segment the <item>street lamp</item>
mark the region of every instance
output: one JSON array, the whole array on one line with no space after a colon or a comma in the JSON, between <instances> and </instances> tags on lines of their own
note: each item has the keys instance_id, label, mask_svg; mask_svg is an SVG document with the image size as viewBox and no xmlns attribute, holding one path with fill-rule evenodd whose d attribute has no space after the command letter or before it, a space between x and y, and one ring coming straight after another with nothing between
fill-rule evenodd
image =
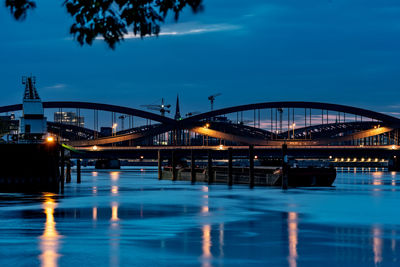
<instances>
[{"instance_id":1,"label":"street lamp","mask_svg":"<svg viewBox=\"0 0 400 267\"><path fill-rule=\"evenodd\" d=\"M112 135L114 135L114 132L116 136L116 131L118 124L116 123L114 123L112 127Z\"/></svg>"}]
</instances>

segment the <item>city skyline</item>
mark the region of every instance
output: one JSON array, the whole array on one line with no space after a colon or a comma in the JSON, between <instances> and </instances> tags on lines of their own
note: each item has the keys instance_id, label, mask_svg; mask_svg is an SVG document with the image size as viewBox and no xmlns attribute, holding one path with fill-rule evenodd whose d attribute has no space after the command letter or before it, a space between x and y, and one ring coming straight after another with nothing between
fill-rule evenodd
<instances>
[{"instance_id":1,"label":"city skyline","mask_svg":"<svg viewBox=\"0 0 400 267\"><path fill-rule=\"evenodd\" d=\"M316 101L357 106L398 116L398 62L400 58L398 46L400 39L400 5L394 1L379 3L372 1L327 1L300 3L293 1L253 1L247 4L240 1L230 1L228 10L225 1L204 1L205 10L197 15L186 9L178 23L169 22L163 25L160 37L136 38L129 34L124 42L112 52L100 39L91 47L79 47L68 33L70 19L61 5L53 3L42 3L22 22L14 21L6 8L0 8L1 18L5 31L1 37L1 45L6 53L2 53L1 73L3 97L0 104L5 105L20 102L22 87L20 77L31 73L37 77L37 86L44 101L59 100L77 100L107 103L140 108L140 105L157 103L164 97L167 103L174 104L177 93L180 97L182 113L209 110L208 96L218 92L223 94L215 103L215 109L249 103L279 101Z\"/></svg>"}]
</instances>

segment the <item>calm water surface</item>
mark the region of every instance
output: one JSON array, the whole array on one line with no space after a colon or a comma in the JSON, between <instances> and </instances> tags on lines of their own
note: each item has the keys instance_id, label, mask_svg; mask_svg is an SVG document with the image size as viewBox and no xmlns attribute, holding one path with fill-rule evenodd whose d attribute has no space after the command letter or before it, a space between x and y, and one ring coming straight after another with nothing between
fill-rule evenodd
<instances>
[{"instance_id":1,"label":"calm water surface","mask_svg":"<svg viewBox=\"0 0 400 267\"><path fill-rule=\"evenodd\" d=\"M400 266L400 218L399 214L400 198L400 174L373 170L340 169L333 188L315 188L291 189L285 192L275 188L256 188L252 191L245 186L235 186L231 189L224 185L190 184L186 182L157 181L155 169L147 167L114 171L97 171L86 168L82 176L82 184L67 184L64 195L44 194L40 195L0 194L0 266L187 266L335 266Z\"/></svg>"}]
</instances>

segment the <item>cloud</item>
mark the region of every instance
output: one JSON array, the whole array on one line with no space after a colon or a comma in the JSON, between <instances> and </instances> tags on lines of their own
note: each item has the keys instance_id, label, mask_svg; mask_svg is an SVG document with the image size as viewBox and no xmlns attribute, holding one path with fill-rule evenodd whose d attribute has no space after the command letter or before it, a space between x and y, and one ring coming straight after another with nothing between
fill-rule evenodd
<instances>
[{"instance_id":1,"label":"cloud","mask_svg":"<svg viewBox=\"0 0 400 267\"><path fill-rule=\"evenodd\" d=\"M42 89L46 90L61 90L65 88L66 86L66 84L63 84L59 83L61 84L50 85L52 86L47 86Z\"/></svg>"},{"instance_id":2,"label":"cloud","mask_svg":"<svg viewBox=\"0 0 400 267\"><path fill-rule=\"evenodd\" d=\"M187 23L180 23L182 24L177 24L173 26L165 26L161 31L158 36L177 36L186 35L201 34L213 32L229 31L238 30L242 28L241 26L232 24L224 24L226 23L218 24L209 24ZM133 33L129 33L123 36L126 39L130 39L141 38L140 35L134 35ZM154 36L145 36L148 37L156 37Z\"/></svg>"}]
</instances>

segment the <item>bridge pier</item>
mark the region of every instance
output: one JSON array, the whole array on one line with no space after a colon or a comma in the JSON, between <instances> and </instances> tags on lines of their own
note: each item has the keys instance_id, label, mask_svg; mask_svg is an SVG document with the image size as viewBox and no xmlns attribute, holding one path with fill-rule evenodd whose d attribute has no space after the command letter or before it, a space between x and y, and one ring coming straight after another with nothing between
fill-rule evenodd
<instances>
[{"instance_id":1,"label":"bridge pier","mask_svg":"<svg viewBox=\"0 0 400 267\"><path fill-rule=\"evenodd\" d=\"M213 173L212 162L212 155L211 150L208 150L208 184L212 184L214 181Z\"/></svg>"},{"instance_id":2,"label":"bridge pier","mask_svg":"<svg viewBox=\"0 0 400 267\"><path fill-rule=\"evenodd\" d=\"M66 161L66 183L71 183L71 163L70 159Z\"/></svg>"},{"instance_id":3,"label":"bridge pier","mask_svg":"<svg viewBox=\"0 0 400 267\"><path fill-rule=\"evenodd\" d=\"M81 159L77 159L77 183L81 183Z\"/></svg>"},{"instance_id":4,"label":"bridge pier","mask_svg":"<svg viewBox=\"0 0 400 267\"><path fill-rule=\"evenodd\" d=\"M287 144L283 144L282 147L282 189L286 190L287 188L288 190L288 163L287 148Z\"/></svg>"},{"instance_id":5,"label":"bridge pier","mask_svg":"<svg viewBox=\"0 0 400 267\"><path fill-rule=\"evenodd\" d=\"M63 147L61 147L61 152L60 150L61 154L60 167L61 168L60 173L61 173L60 180L61 186L60 184L61 189L61 193L64 193L64 182L65 172L64 168L65 162L65 152Z\"/></svg>"},{"instance_id":6,"label":"bridge pier","mask_svg":"<svg viewBox=\"0 0 400 267\"><path fill-rule=\"evenodd\" d=\"M176 151L174 150L173 149L171 157L172 173L172 181L176 181L177 179L176 161Z\"/></svg>"},{"instance_id":7,"label":"bridge pier","mask_svg":"<svg viewBox=\"0 0 400 267\"><path fill-rule=\"evenodd\" d=\"M233 150L230 146L230 148L228 148L228 186L230 186L230 188L233 184Z\"/></svg>"},{"instance_id":8,"label":"bridge pier","mask_svg":"<svg viewBox=\"0 0 400 267\"><path fill-rule=\"evenodd\" d=\"M161 152L162 151L158 150L158 180L162 180L162 159Z\"/></svg>"},{"instance_id":9,"label":"bridge pier","mask_svg":"<svg viewBox=\"0 0 400 267\"><path fill-rule=\"evenodd\" d=\"M249 186L250 188L254 188L255 177L254 176L254 147L255 146L251 145L249 147Z\"/></svg>"},{"instance_id":10,"label":"bridge pier","mask_svg":"<svg viewBox=\"0 0 400 267\"><path fill-rule=\"evenodd\" d=\"M400 170L400 158L395 155L393 156L391 156L389 160L388 166L388 170L390 171L394 171L399 172Z\"/></svg>"},{"instance_id":11,"label":"bridge pier","mask_svg":"<svg viewBox=\"0 0 400 267\"><path fill-rule=\"evenodd\" d=\"M195 184L196 180L196 173L195 166L196 168L195 159L194 153L192 148L191 153L191 183L194 184Z\"/></svg>"}]
</instances>

